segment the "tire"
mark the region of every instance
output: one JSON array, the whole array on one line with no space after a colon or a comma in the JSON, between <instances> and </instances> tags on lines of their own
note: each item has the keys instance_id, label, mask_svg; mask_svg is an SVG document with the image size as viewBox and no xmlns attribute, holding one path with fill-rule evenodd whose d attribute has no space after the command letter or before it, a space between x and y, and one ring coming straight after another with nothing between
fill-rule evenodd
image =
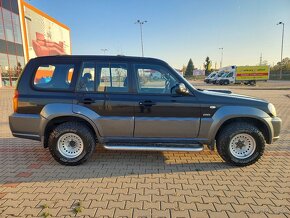
<instances>
[{"instance_id":1,"label":"tire","mask_svg":"<svg viewBox=\"0 0 290 218\"><path fill-rule=\"evenodd\" d=\"M229 83L230 82L226 80L225 82L224 80L224 85L228 85Z\"/></svg>"},{"instance_id":2,"label":"tire","mask_svg":"<svg viewBox=\"0 0 290 218\"><path fill-rule=\"evenodd\" d=\"M49 150L54 159L58 162L63 165L67 165L72 166L79 165L85 162L93 153L95 149L96 145L96 141L94 135L90 129L86 125L79 122L65 122L55 127L51 133L48 140L48 144Z\"/></svg>"},{"instance_id":3,"label":"tire","mask_svg":"<svg viewBox=\"0 0 290 218\"><path fill-rule=\"evenodd\" d=\"M219 84L222 85L224 84L224 81L220 81Z\"/></svg>"},{"instance_id":4,"label":"tire","mask_svg":"<svg viewBox=\"0 0 290 218\"><path fill-rule=\"evenodd\" d=\"M249 84L253 86L257 85L256 84L256 81L250 81Z\"/></svg>"},{"instance_id":5,"label":"tire","mask_svg":"<svg viewBox=\"0 0 290 218\"><path fill-rule=\"evenodd\" d=\"M253 125L246 123L234 123L226 126L218 136L217 141L217 149L219 154L223 160L232 165L239 166L247 166L253 164L258 161L263 154L265 147L265 141L264 137L262 133L258 128Z\"/></svg>"}]
</instances>

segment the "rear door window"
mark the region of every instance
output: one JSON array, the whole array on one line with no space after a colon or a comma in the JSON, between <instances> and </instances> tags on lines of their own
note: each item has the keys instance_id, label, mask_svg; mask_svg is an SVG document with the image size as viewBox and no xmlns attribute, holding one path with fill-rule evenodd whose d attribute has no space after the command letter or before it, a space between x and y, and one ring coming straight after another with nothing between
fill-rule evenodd
<instances>
[{"instance_id":1,"label":"rear door window","mask_svg":"<svg viewBox=\"0 0 290 218\"><path fill-rule=\"evenodd\" d=\"M98 62L96 66L97 70L97 74L98 78L96 86L98 92L106 92L111 93L109 92L116 93L122 93L127 92L129 91L128 84L128 69L127 64L120 63L108 63L98 64Z\"/></svg>"},{"instance_id":2,"label":"rear door window","mask_svg":"<svg viewBox=\"0 0 290 218\"><path fill-rule=\"evenodd\" d=\"M81 75L78 82L77 89L79 91L95 91L95 63L93 62L84 62L83 65L81 73Z\"/></svg>"},{"instance_id":3,"label":"rear door window","mask_svg":"<svg viewBox=\"0 0 290 218\"><path fill-rule=\"evenodd\" d=\"M75 67L73 64L50 64L48 65L40 65L37 69L34 76L33 83L34 87L41 89L48 90L67 90L70 88L74 71Z\"/></svg>"}]
</instances>

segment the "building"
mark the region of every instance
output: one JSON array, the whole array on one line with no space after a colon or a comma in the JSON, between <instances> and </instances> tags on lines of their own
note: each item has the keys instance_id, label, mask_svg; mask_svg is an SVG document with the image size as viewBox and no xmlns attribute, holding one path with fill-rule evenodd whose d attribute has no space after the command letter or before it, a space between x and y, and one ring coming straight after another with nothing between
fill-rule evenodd
<instances>
[{"instance_id":1,"label":"building","mask_svg":"<svg viewBox=\"0 0 290 218\"><path fill-rule=\"evenodd\" d=\"M197 69L193 70L193 76L204 76L205 74L205 70L204 70Z\"/></svg>"},{"instance_id":2,"label":"building","mask_svg":"<svg viewBox=\"0 0 290 218\"><path fill-rule=\"evenodd\" d=\"M40 56L54 55L71 54L70 28L63 24L29 4L21 0L0 0L0 82L0 86L10 86L14 85L25 64L29 59Z\"/></svg>"}]
</instances>

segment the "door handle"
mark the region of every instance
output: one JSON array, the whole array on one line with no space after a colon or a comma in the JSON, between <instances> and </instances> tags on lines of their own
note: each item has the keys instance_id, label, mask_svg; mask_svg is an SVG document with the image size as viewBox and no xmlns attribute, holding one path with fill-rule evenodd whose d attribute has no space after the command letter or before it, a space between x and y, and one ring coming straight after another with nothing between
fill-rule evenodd
<instances>
[{"instance_id":1,"label":"door handle","mask_svg":"<svg viewBox=\"0 0 290 218\"><path fill-rule=\"evenodd\" d=\"M154 101L148 100L144 100L146 101L140 101L139 104L141 106L152 106L156 104L157 103L152 102Z\"/></svg>"},{"instance_id":2,"label":"door handle","mask_svg":"<svg viewBox=\"0 0 290 218\"><path fill-rule=\"evenodd\" d=\"M80 99L80 103L87 104L91 104L95 102L92 98L85 98L81 100Z\"/></svg>"}]
</instances>

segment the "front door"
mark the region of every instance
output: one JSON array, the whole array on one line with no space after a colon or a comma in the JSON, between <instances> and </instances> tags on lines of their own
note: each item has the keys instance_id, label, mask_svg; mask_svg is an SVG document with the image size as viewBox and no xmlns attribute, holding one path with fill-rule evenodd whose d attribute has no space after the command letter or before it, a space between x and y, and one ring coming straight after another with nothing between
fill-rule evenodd
<instances>
[{"instance_id":1,"label":"front door","mask_svg":"<svg viewBox=\"0 0 290 218\"><path fill-rule=\"evenodd\" d=\"M99 131L100 135L105 138L112 138L116 137L131 138L133 137L134 120L134 102L130 101L129 85L130 85L128 66L126 63L98 62L84 62L77 87L78 105L85 107L95 112L97 115L94 119Z\"/></svg>"},{"instance_id":2,"label":"front door","mask_svg":"<svg viewBox=\"0 0 290 218\"><path fill-rule=\"evenodd\" d=\"M135 82L137 95L136 96L136 100L138 104L135 109L135 121L134 138L155 138L174 139L194 138L198 135L200 120L200 107L194 95L182 96L174 93L174 88L180 81L171 72L171 70L159 65L141 64L135 64L134 67Z\"/></svg>"}]
</instances>

